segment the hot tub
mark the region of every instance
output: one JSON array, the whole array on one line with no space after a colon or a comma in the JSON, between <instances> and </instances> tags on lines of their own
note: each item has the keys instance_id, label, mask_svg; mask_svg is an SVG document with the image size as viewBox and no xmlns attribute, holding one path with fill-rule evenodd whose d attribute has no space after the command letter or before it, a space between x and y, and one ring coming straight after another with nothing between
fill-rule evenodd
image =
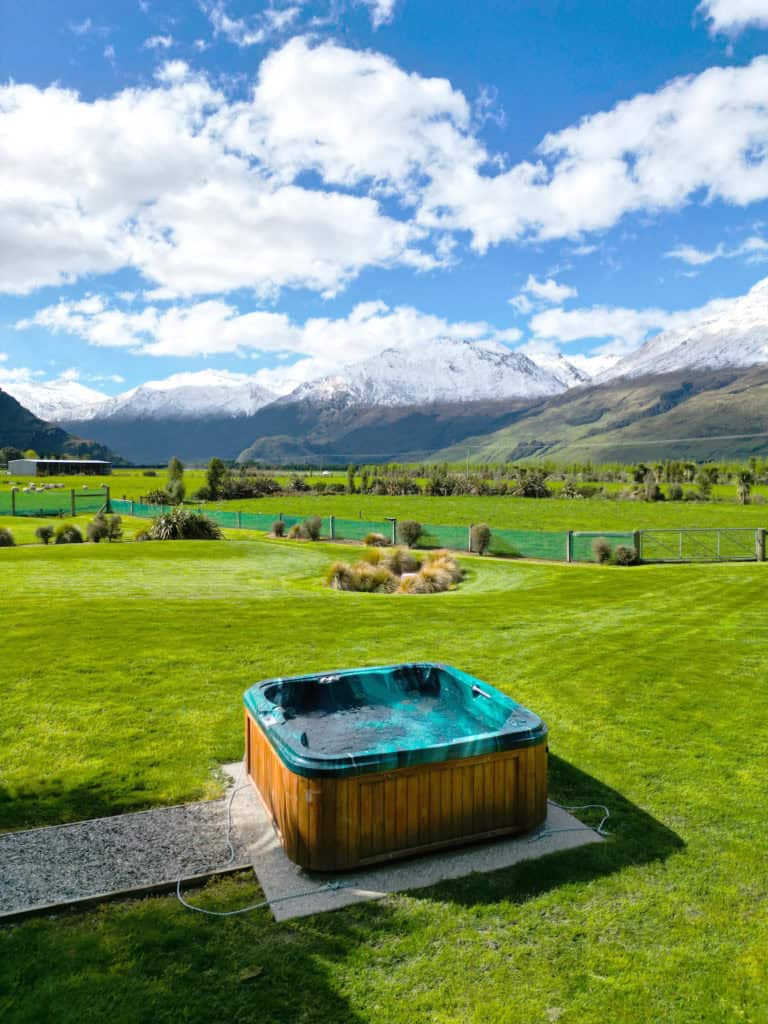
<instances>
[{"instance_id":1,"label":"hot tub","mask_svg":"<svg viewBox=\"0 0 768 1024\"><path fill-rule=\"evenodd\" d=\"M453 667L430 663L415 663L268 680L251 687L245 694L246 768L275 824L288 857L307 870L336 871L510 833L526 832L543 822L547 813L547 726L535 714L492 687Z\"/></svg>"}]
</instances>

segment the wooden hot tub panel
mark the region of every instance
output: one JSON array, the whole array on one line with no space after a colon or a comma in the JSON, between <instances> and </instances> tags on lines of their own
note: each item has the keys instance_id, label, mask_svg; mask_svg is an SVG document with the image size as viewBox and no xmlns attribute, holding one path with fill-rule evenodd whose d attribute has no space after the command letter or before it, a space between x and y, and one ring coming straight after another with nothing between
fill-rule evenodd
<instances>
[{"instance_id":1,"label":"wooden hot tub panel","mask_svg":"<svg viewBox=\"0 0 768 1024\"><path fill-rule=\"evenodd\" d=\"M305 868L320 871L335 871L506 834L529 831L545 821L547 801L547 762L546 741L517 749L387 771L337 777L308 778L292 772L283 763L250 713L245 711L247 770L278 830L288 858Z\"/></svg>"}]
</instances>

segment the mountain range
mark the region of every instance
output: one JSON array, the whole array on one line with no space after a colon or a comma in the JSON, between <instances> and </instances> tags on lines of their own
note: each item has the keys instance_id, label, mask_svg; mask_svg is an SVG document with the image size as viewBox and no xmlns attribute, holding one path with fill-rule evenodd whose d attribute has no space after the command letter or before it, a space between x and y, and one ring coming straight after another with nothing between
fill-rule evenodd
<instances>
[{"instance_id":1,"label":"mountain range","mask_svg":"<svg viewBox=\"0 0 768 1024\"><path fill-rule=\"evenodd\" d=\"M194 463L216 456L272 462L303 460L350 461L455 457L469 449L478 458L516 458L536 452L571 458L638 458L686 450L694 457L714 457L721 452L765 450L764 438L733 438L704 444L673 439L768 431L762 412L768 368L768 277L743 297L712 305L713 312L697 324L661 333L593 379L560 355L532 357L494 342L440 339L405 348L392 347L328 376L306 382L287 395L276 397L249 375L207 370L151 381L112 398L70 380L44 385L7 386L31 410L77 434L85 433L137 463L160 463L174 454Z\"/></svg>"},{"instance_id":2,"label":"mountain range","mask_svg":"<svg viewBox=\"0 0 768 1024\"><path fill-rule=\"evenodd\" d=\"M21 405L12 395L0 389L0 447L12 447L24 451L32 449L42 455L82 457L115 461L121 461L104 445L73 436L59 427L43 421Z\"/></svg>"}]
</instances>

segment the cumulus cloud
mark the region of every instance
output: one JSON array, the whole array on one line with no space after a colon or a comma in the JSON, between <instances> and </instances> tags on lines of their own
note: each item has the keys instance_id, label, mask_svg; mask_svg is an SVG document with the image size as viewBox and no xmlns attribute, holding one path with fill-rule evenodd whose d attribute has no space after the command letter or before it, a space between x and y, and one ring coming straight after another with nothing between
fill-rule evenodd
<instances>
[{"instance_id":1,"label":"cumulus cloud","mask_svg":"<svg viewBox=\"0 0 768 1024\"><path fill-rule=\"evenodd\" d=\"M746 67L715 68L670 82L655 93L642 94L544 138L533 160L507 167L482 144L467 98L448 81L406 72L384 55L296 37L265 58L248 99L231 100L182 60L164 63L153 86L126 89L108 98L87 101L67 89L10 84L0 87L0 290L21 293L128 266L169 296L210 295L247 287L265 296L285 287L307 287L333 295L365 267L403 265L427 270L455 261L456 241L466 231L476 252L505 241L574 238L610 228L628 213L673 210L699 197L743 205L768 197L768 57L759 57ZM222 31L241 32L221 2L206 5ZM277 24L292 9L285 7L260 13Z\"/></svg>"},{"instance_id":2,"label":"cumulus cloud","mask_svg":"<svg viewBox=\"0 0 768 1024\"><path fill-rule=\"evenodd\" d=\"M150 305L137 311L116 306L97 294L77 301L63 301L38 311L33 317L16 322L17 330L40 326L55 334L63 333L79 337L94 346L130 349L135 353L154 356L199 357L230 353L246 356L275 356L294 362L257 372L260 383L278 393L284 393L312 378L338 372L342 366L377 354L389 347L416 348L427 342L454 339L515 344L522 336L516 328L499 329L484 321L450 321L407 306L392 308L379 301L360 303L344 318L312 318L299 325L283 314L261 311L242 313L235 307L217 299L166 308Z\"/></svg>"},{"instance_id":3,"label":"cumulus cloud","mask_svg":"<svg viewBox=\"0 0 768 1024\"><path fill-rule=\"evenodd\" d=\"M768 0L702 0L696 11L701 14L710 22L709 27L712 34L722 33L731 36L735 36L749 26L768 28Z\"/></svg>"},{"instance_id":4,"label":"cumulus cloud","mask_svg":"<svg viewBox=\"0 0 768 1024\"><path fill-rule=\"evenodd\" d=\"M520 314L529 314L537 304L549 305L561 303L569 298L576 297L578 293L576 289L564 284L560 284L551 277L540 281L534 275L529 274L527 281L518 294L508 301Z\"/></svg>"},{"instance_id":5,"label":"cumulus cloud","mask_svg":"<svg viewBox=\"0 0 768 1024\"><path fill-rule=\"evenodd\" d=\"M376 198L295 186L229 145L222 134L230 107L223 95L181 61L171 61L158 70L155 88L125 90L109 99L86 102L69 90L11 84L0 88L0 290L25 294L41 286L68 283L83 275L133 267L170 294L189 295L247 287L266 295L286 286L309 287L332 295L364 266L404 263L422 269L436 264L418 245L426 230L383 214Z\"/></svg>"}]
</instances>

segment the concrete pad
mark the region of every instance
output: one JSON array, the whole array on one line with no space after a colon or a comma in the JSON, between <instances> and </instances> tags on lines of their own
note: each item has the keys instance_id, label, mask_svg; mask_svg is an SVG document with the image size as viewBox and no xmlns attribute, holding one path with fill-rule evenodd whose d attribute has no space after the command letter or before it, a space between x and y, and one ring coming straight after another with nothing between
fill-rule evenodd
<instances>
[{"instance_id":1,"label":"concrete pad","mask_svg":"<svg viewBox=\"0 0 768 1024\"><path fill-rule=\"evenodd\" d=\"M445 880L464 877L474 872L486 873L509 867L522 861L539 858L547 854L603 841L601 836L562 808L550 802L545 825L534 834L493 840L358 870L331 875L306 872L287 858L271 820L254 790L249 800L237 807L239 797L234 798L233 822L240 822L242 816L250 817L248 831L254 840L249 850L257 877L276 920L281 921L336 909L357 903L383 898L392 893L428 887Z\"/></svg>"}]
</instances>

